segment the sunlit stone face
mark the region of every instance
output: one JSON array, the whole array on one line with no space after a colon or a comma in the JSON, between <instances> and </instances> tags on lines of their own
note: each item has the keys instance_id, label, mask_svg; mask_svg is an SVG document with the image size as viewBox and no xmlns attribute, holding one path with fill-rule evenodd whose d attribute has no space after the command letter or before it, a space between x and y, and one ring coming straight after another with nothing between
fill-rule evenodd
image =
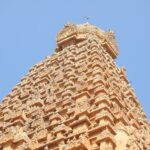
<instances>
[{"instance_id":1,"label":"sunlit stone face","mask_svg":"<svg viewBox=\"0 0 150 150\"><path fill-rule=\"evenodd\" d=\"M8 95L4 98L3 102L0 106L0 150L150 150L150 127L145 115L126 77L124 68L118 68L114 61L118 54L118 50L113 31L105 32L95 26L86 23L81 25L67 24L56 37L57 47L55 51L56 53L48 57L41 62L33 66L29 71L26 76L23 77L20 83L16 85Z\"/></svg>"}]
</instances>

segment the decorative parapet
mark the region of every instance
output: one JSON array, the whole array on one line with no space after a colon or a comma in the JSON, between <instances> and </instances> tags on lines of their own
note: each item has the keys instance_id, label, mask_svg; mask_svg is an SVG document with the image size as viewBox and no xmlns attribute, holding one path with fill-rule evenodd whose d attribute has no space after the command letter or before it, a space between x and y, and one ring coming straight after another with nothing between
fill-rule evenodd
<instances>
[{"instance_id":1,"label":"decorative parapet","mask_svg":"<svg viewBox=\"0 0 150 150\"><path fill-rule=\"evenodd\" d=\"M118 48L115 40L115 36L113 31L105 32L95 26L88 23L80 25L77 25L69 23L70 24L66 24L62 30L57 34L56 40L58 47L56 50L56 52L58 52L62 50L65 46L66 45L73 43L75 43L79 41L82 41L86 39L90 36L94 35L98 37L99 41L101 44L106 50L113 58L116 58L118 54Z\"/></svg>"}]
</instances>

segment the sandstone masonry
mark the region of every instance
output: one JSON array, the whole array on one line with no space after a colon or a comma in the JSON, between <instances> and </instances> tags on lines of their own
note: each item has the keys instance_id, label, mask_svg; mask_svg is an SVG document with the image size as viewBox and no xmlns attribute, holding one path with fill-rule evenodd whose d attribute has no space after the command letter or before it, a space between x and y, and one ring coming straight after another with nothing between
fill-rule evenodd
<instances>
[{"instance_id":1,"label":"sandstone masonry","mask_svg":"<svg viewBox=\"0 0 150 150\"><path fill-rule=\"evenodd\" d=\"M70 24L66 24L62 30L58 34L56 38L57 44L56 53L32 67L29 71L4 99L2 104L0 106L0 150L150 150L150 125L147 120L146 116L135 94L126 77L126 72L125 68L118 68L114 61L118 54L118 50L113 31L105 32L92 25L86 23L80 25Z\"/></svg>"}]
</instances>

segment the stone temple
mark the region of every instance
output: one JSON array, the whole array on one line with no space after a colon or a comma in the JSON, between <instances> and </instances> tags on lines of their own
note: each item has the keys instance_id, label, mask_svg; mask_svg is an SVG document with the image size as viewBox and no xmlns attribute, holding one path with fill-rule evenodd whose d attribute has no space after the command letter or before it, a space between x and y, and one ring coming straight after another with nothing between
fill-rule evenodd
<instances>
[{"instance_id":1,"label":"stone temple","mask_svg":"<svg viewBox=\"0 0 150 150\"><path fill-rule=\"evenodd\" d=\"M66 24L62 30L58 34L56 38L57 46L53 55L46 58L41 62L33 66L29 71L4 99L0 107L0 150L150 150L150 125L144 112L126 76L126 69L117 67L114 61L118 54L118 50L115 38L114 32L111 31L105 32L93 25L86 23L80 25L70 24Z\"/></svg>"}]
</instances>

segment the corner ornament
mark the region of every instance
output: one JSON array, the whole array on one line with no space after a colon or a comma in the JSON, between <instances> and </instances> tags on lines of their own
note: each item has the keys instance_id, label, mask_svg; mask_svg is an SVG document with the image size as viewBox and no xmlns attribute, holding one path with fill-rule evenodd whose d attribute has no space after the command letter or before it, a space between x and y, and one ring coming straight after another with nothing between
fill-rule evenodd
<instances>
[{"instance_id":1,"label":"corner ornament","mask_svg":"<svg viewBox=\"0 0 150 150\"><path fill-rule=\"evenodd\" d=\"M61 43L60 42L65 40L66 38L70 37L75 34L77 33L77 29L76 25L72 24L73 23L69 23L67 24L66 24L62 30L57 34L56 39L57 43Z\"/></svg>"}]
</instances>

